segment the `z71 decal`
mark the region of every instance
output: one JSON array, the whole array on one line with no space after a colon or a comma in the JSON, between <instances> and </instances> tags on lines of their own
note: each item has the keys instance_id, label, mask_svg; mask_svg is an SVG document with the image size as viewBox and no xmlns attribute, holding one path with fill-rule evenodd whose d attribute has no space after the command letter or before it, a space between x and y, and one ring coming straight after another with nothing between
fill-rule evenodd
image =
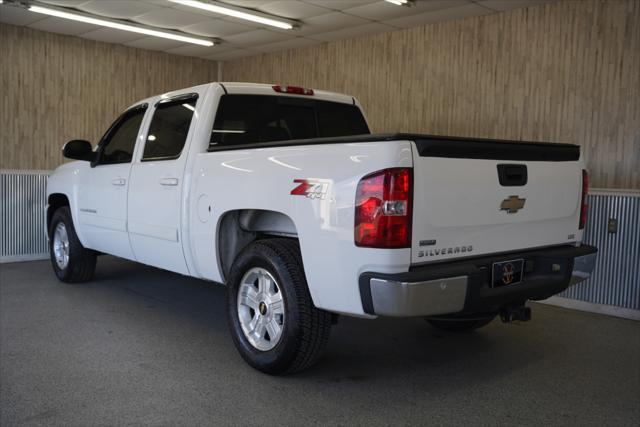
<instances>
[{"instance_id":1,"label":"z71 decal","mask_svg":"<svg viewBox=\"0 0 640 427\"><path fill-rule=\"evenodd\" d=\"M295 179L294 182L298 184L295 188L291 190L290 194L295 195L304 196L313 199L324 199L326 195L328 187L328 183L316 180L304 179Z\"/></svg>"}]
</instances>

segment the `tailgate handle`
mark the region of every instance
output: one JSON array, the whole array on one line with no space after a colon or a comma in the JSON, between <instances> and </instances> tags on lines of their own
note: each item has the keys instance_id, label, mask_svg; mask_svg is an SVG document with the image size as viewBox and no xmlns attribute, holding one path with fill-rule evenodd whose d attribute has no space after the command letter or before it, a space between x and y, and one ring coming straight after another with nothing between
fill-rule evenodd
<instances>
[{"instance_id":1,"label":"tailgate handle","mask_svg":"<svg viewBox=\"0 0 640 427\"><path fill-rule=\"evenodd\" d=\"M501 186L523 186L527 184L528 177L527 170L527 166L522 164L498 164L497 167L498 172L499 182Z\"/></svg>"},{"instance_id":2,"label":"tailgate handle","mask_svg":"<svg viewBox=\"0 0 640 427\"><path fill-rule=\"evenodd\" d=\"M164 178L159 181L161 185L166 186L177 186L178 184L178 179L176 178Z\"/></svg>"}]
</instances>

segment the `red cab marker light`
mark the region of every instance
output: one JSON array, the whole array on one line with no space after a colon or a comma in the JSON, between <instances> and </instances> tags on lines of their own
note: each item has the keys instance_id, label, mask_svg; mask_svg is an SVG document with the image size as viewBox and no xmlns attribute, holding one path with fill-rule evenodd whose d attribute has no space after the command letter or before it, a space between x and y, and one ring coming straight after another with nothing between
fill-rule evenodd
<instances>
[{"instance_id":1,"label":"red cab marker light","mask_svg":"<svg viewBox=\"0 0 640 427\"><path fill-rule=\"evenodd\" d=\"M290 86L272 85L273 90L279 93L287 93L301 95L314 95L313 89L309 89L296 86Z\"/></svg>"}]
</instances>

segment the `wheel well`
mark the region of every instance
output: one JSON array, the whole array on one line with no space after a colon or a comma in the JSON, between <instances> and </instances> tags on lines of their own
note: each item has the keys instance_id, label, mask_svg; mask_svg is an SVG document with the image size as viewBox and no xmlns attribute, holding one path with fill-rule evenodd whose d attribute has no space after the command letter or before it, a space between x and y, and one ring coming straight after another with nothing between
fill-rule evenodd
<instances>
[{"instance_id":1,"label":"wheel well","mask_svg":"<svg viewBox=\"0 0 640 427\"><path fill-rule=\"evenodd\" d=\"M59 193L54 193L49 195L48 199L47 220L47 231L50 227L50 222L54 212L61 207L66 206L70 206L69 200L66 195Z\"/></svg>"},{"instance_id":2,"label":"wheel well","mask_svg":"<svg viewBox=\"0 0 640 427\"><path fill-rule=\"evenodd\" d=\"M217 243L217 252L223 279L225 279L237 255L250 243L263 238L277 236L298 239L298 234L294 222L285 214L274 211L255 209L232 210L224 214L219 223Z\"/></svg>"}]
</instances>

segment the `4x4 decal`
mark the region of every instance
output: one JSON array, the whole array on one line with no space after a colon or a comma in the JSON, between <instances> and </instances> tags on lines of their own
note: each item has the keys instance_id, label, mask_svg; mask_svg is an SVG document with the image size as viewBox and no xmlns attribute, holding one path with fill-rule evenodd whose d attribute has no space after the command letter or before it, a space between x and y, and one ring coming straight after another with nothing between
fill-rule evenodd
<instances>
[{"instance_id":1,"label":"4x4 decal","mask_svg":"<svg viewBox=\"0 0 640 427\"><path fill-rule=\"evenodd\" d=\"M317 180L305 179L295 179L294 182L298 184L295 188L291 190L290 194L295 195L304 196L313 199L324 199L326 195L328 184L327 182L322 182Z\"/></svg>"}]
</instances>

